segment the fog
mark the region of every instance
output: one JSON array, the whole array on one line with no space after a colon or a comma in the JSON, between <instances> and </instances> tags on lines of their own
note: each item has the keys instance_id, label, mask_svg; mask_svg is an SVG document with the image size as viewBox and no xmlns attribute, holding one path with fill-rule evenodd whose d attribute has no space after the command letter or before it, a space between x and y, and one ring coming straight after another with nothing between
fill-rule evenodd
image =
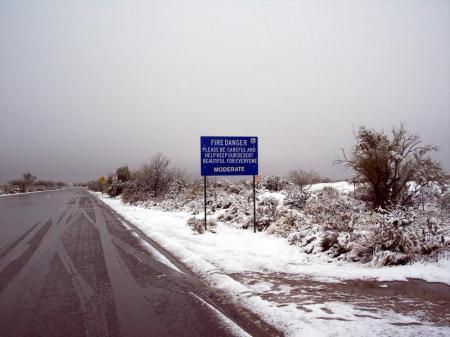
<instances>
[{"instance_id":1,"label":"fog","mask_svg":"<svg viewBox=\"0 0 450 337\"><path fill-rule=\"evenodd\" d=\"M425 142L440 146L440 152L434 157L450 170L450 76L449 1L437 1L137 1L0 1L0 183L30 171L39 178L85 181L113 171L124 163L135 169L158 151L170 157L175 165L186 168L194 177L200 174L200 135L228 135L259 136L260 174L282 174L297 168L314 169L322 175L337 178L349 176L350 172L332 164L342 147L348 150L354 142L354 131L361 125L387 131L403 122L409 131L419 134Z\"/></svg>"}]
</instances>

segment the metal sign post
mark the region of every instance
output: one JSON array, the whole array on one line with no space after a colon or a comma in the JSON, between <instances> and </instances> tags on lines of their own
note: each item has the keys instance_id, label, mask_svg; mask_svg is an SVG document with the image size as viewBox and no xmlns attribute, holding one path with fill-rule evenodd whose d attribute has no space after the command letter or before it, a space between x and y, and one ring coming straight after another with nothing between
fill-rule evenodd
<instances>
[{"instance_id":1,"label":"metal sign post","mask_svg":"<svg viewBox=\"0 0 450 337\"><path fill-rule=\"evenodd\" d=\"M213 137L201 136L201 174L204 178L204 221L205 231L207 228L206 199L207 183L207 176L233 176L244 175L253 176L253 222L254 232L256 232L256 197L255 176L258 175L258 137L249 137L221 136Z\"/></svg>"},{"instance_id":2,"label":"metal sign post","mask_svg":"<svg viewBox=\"0 0 450 337\"><path fill-rule=\"evenodd\" d=\"M204 226L205 232L207 229L207 198L206 194L207 188L207 178L208 177L204 176Z\"/></svg>"},{"instance_id":3,"label":"metal sign post","mask_svg":"<svg viewBox=\"0 0 450 337\"><path fill-rule=\"evenodd\" d=\"M253 218L254 226L254 233L256 233L256 194L255 179L255 175L253 175L253 210L254 220Z\"/></svg>"}]
</instances>

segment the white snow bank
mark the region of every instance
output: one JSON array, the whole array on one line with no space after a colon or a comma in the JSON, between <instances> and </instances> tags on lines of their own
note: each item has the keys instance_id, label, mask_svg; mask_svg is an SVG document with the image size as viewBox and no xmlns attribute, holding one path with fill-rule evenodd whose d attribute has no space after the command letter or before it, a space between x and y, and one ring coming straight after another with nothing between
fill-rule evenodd
<instances>
[{"instance_id":1,"label":"white snow bank","mask_svg":"<svg viewBox=\"0 0 450 337\"><path fill-rule=\"evenodd\" d=\"M125 205L118 199L102 197L103 201L141 229L144 233L171 251L181 245L191 253L227 273L252 272L281 272L326 278L347 279L376 279L380 281L404 281L411 277L431 282L442 282L450 285L450 260L441 260L437 262L418 262L409 265L375 268L369 265L346 262L339 262L324 255L310 255L300 252L297 246L291 245L284 239L262 232L253 233L249 230L236 229L218 222L216 234L208 233L201 235L195 235L186 225L186 221L191 215L186 212L168 212L136 206Z\"/></svg>"},{"instance_id":2,"label":"white snow bank","mask_svg":"<svg viewBox=\"0 0 450 337\"><path fill-rule=\"evenodd\" d=\"M342 335L356 336L363 335L383 336L400 335L404 336L427 335L438 335L450 329L428 326L404 326L400 327L391 325L392 319L402 323L411 323L411 318L394 313L384 313L380 319L362 318L348 322L345 312L354 310L350 305L339 303L329 305L333 310L338 312L338 316L327 319L321 319L322 312L310 307L311 313L307 314L292 304L280 307L275 303L267 301L256 295L250 288L225 275L229 273L260 272L278 272L341 280L366 278L377 279L382 281L395 280L407 280L407 278L418 278L428 281L450 284L450 261L441 261L437 263L416 263L411 265L377 268L351 263L339 263L322 255L312 256L299 252L298 247L289 245L285 239L274 237L263 232L255 233L248 230L236 229L219 223L214 234L208 232L199 236L189 229L185 222L191 215L186 212L168 212L135 206L125 205L120 200L99 196L103 201L142 230L147 235L173 254L183 263L191 268L196 273L207 279L212 286L222 289L232 295L245 307L261 316L263 320L283 331L289 336L319 336Z\"/></svg>"},{"instance_id":3,"label":"white snow bank","mask_svg":"<svg viewBox=\"0 0 450 337\"><path fill-rule=\"evenodd\" d=\"M338 192L343 193L349 193L354 191L354 186L353 184L346 181L338 181L340 182L327 183L323 183L313 184L309 190L309 191L314 192L320 191L324 189L325 187L329 188L333 188L337 190Z\"/></svg>"}]
</instances>

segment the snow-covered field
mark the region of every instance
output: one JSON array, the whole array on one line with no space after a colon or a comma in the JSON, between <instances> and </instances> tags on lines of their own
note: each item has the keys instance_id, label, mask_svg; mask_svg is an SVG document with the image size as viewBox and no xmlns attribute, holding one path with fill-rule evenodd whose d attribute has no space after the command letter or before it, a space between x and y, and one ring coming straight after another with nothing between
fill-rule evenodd
<instances>
[{"instance_id":1,"label":"snow-covered field","mask_svg":"<svg viewBox=\"0 0 450 337\"><path fill-rule=\"evenodd\" d=\"M334 260L323 254L304 254L294 245L290 245L286 239L263 232L255 233L218 223L215 233L196 234L185 224L192 215L186 212L167 212L153 208L126 205L118 198L103 197L95 194L113 209L138 227L147 235L169 251L194 272L206 279L211 285L227 292L243 305L260 316L266 321L284 332L289 336L333 336L337 335L360 336L391 336L395 335L414 336L450 336L450 327L438 327L408 316L396 313L390 310L378 311L368 316L358 308L347 303L335 302L315 303L307 304L300 308L294 303L280 305L275 299L259 296L265 291L274 287L270 282L259 282L249 285L230 277L231 274L242 273L288 274L299 279L306 277L328 282L338 282L351 279L376 279L381 281L398 280L403 281L409 278L418 278L426 281L450 284L450 261L445 259L433 263L417 262L413 264L401 266L374 268L367 265ZM289 291L289 286L284 288L277 287L281 291Z\"/></svg>"}]
</instances>

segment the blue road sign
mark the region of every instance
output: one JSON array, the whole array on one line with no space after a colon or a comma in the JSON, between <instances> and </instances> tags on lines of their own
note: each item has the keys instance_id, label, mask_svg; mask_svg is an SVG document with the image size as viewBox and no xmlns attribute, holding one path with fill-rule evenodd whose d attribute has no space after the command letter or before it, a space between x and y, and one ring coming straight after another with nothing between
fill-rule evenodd
<instances>
[{"instance_id":1,"label":"blue road sign","mask_svg":"<svg viewBox=\"0 0 450 337\"><path fill-rule=\"evenodd\" d=\"M216 137L202 136L201 139L201 176L219 176L242 175L258 175L258 137L240 137L230 136L232 137L220 136Z\"/></svg>"}]
</instances>

